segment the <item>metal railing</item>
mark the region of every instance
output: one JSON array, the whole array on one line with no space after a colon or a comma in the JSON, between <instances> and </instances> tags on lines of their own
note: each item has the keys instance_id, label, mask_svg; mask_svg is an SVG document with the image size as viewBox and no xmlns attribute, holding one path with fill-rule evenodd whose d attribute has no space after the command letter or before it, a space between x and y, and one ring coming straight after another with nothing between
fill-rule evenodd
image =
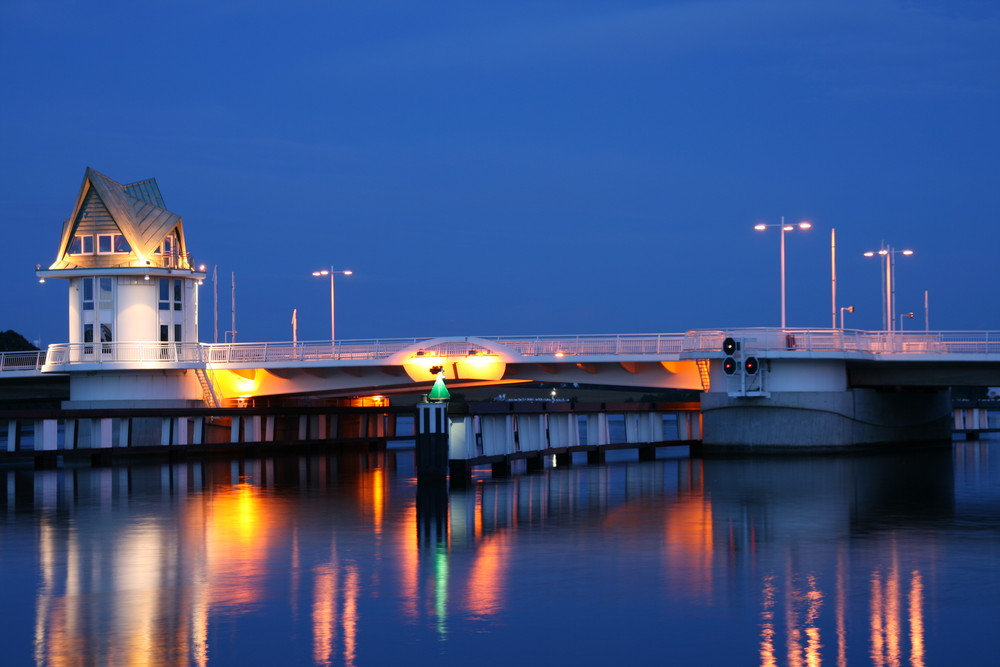
<instances>
[{"instance_id":1,"label":"metal railing","mask_svg":"<svg viewBox=\"0 0 1000 667\"><path fill-rule=\"evenodd\" d=\"M0 353L0 372L7 371L25 371L40 370L42 366L46 363L46 351L41 350L39 351L29 351L7 352Z\"/></svg>"},{"instance_id":2,"label":"metal railing","mask_svg":"<svg viewBox=\"0 0 1000 667\"><path fill-rule=\"evenodd\" d=\"M966 354L985 355L1000 354L1000 332L976 331L941 331L931 332L838 330L834 329L803 330L761 328L732 330L692 331L685 334L684 351L689 355L697 353L721 353L723 342L728 336L743 340L747 349L756 352L828 352L878 355L891 354Z\"/></svg>"},{"instance_id":3,"label":"metal railing","mask_svg":"<svg viewBox=\"0 0 1000 667\"><path fill-rule=\"evenodd\" d=\"M134 363L202 363L202 345L198 343L115 342L114 342L55 344L49 346L46 365L53 366L73 364Z\"/></svg>"},{"instance_id":4,"label":"metal railing","mask_svg":"<svg viewBox=\"0 0 1000 667\"><path fill-rule=\"evenodd\" d=\"M257 364L287 362L385 360L406 349L418 350L425 344L427 353L460 356L495 343L526 357L635 356L659 357L681 355L694 359L700 354L715 356L721 354L724 338L734 337L744 341L746 351L791 353L806 352L882 355L955 354L1000 355L1000 332L971 331L935 332L876 332L829 329L749 329L689 331L685 334L647 334L556 336L501 336L454 338L420 338L325 341L212 344L192 343L125 342L52 344L47 351L3 353L0 357L0 371L33 370L76 364L129 363L162 363Z\"/></svg>"}]
</instances>

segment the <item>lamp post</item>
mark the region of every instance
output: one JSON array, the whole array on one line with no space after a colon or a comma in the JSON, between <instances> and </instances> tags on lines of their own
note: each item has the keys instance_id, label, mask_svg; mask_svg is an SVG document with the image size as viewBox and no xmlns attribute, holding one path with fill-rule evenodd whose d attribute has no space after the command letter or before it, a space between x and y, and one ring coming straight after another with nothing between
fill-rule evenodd
<instances>
[{"instance_id":1,"label":"lamp post","mask_svg":"<svg viewBox=\"0 0 1000 667\"><path fill-rule=\"evenodd\" d=\"M899 330L902 331L903 329L903 320L908 318L909 319L914 319L914 312L910 312L908 313L903 313L899 314Z\"/></svg>"},{"instance_id":2,"label":"lamp post","mask_svg":"<svg viewBox=\"0 0 1000 667\"><path fill-rule=\"evenodd\" d=\"M884 260L884 271L882 280L883 294L883 326L886 331L893 331L895 327L895 266L894 255L900 254L906 256L914 255L914 250L895 250L883 242L881 248L877 251L867 251L862 254L867 257L881 256Z\"/></svg>"},{"instance_id":3,"label":"lamp post","mask_svg":"<svg viewBox=\"0 0 1000 667\"><path fill-rule=\"evenodd\" d=\"M773 224L759 223L754 226L754 230L763 231L769 228L776 227L780 229L780 274L781 296L781 327L783 330L786 326L786 291L785 268L785 232L794 230L797 227L803 230L811 228L811 223L804 221L796 225L786 224L783 215L780 224Z\"/></svg>"},{"instance_id":4,"label":"lamp post","mask_svg":"<svg viewBox=\"0 0 1000 667\"><path fill-rule=\"evenodd\" d=\"M330 317L331 327L331 342L335 342L335 289L334 278L335 274L352 275L354 271L346 270L335 271L332 266L328 269L325 269L312 272L312 276L325 276L329 275L330 281L330 309L331 313Z\"/></svg>"},{"instance_id":5,"label":"lamp post","mask_svg":"<svg viewBox=\"0 0 1000 667\"><path fill-rule=\"evenodd\" d=\"M845 327L844 322L844 317L845 311L853 313L855 310L855 306L849 306L845 307L840 307L840 328L842 331Z\"/></svg>"}]
</instances>

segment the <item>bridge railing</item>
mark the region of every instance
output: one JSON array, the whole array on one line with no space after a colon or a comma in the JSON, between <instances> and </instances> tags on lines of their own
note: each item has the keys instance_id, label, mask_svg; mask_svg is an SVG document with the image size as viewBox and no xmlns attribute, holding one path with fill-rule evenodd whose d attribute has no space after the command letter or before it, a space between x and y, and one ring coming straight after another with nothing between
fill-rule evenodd
<instances>
[{"instance_id":1,"label":"bridge railing","mask_svg":"<svg viewBox=\"0 0 1000 667\"><path fill-rule=\"evenodd\" d=\"M0 353L0 372L7 371L25 371L40 370L45 363L46 359L46 351L41 350L39 351L29 351L7 352Z\"/></svg>"},{"instance_id":2,"label":"bridge railing","mask_svg":"<svg viewBox=\"0 0 1000 667\"><path fill-rule=\"evenodd\" d=\"M203 345L204 361L210 363L237 363L328 360L376 360L386 358L399 351L427 339L411 339L382 339L337 341L333 343L325 341L258 343L207 344Z\"/></svg>"},{"instance_id":3,"label":"bridge railing","mask_svg":"<svg viewBox=\"0 0 1000 667\"><path fill-rule=\"evenodd\" d=\"M0 371L31 371L71 364L134 363L252 363L387 359L398 352L424 344L447 351L462 350L478 341L496 343L527 357L549 356L686 355L721 353L723 340L730 336L742 339L748 352L819 352L881 354L1000 354L1000 332L968 331L930 332L910 331L880 332L828 329L759 329L701 330L678 334L587 335L573 336L504 336L455 339L417 338L295 342L213 344L140 342L105 342L50 345L48 351L0 353Z\"/></svg>"},{"instance_id":4,"label":"bridge railing","mask_svg":"<svg viewBox=\"0 0 1000 667\"><path fill-rule=\"evenodd\" d=\"M483 340L496 342L525 356L582 355L648 355L678 353L682 350L684 334L630 334L624 335L535 336L477 337Z\"/></svg>"},{"instance_id":5,"label":"bridge railing","mask_svg":"<svg viewBox=\"0 0 1000 667\"><path fill-rule=\"evenodd\" d=\"M752 329L697 331L688 332L684 339L684 352L691 353L706 352L721 353L724 338L733 337L744 341L747 350L757 352L791 351L878 354L1000 354L1000 332L970 331L894 331L890 332L828 329L811 330L775 329Z\"/></svg>"},{"instance_id":6,"label":"bridge railing","mask_svg":"<svg viewBox=\"0 0 1000 667\"><path fill-rule=\"evenodd\" d=\"M198 363L202 360L200 343L113 342L54 344L49 346L45 366L59 366L69 364L140 363Z\"/></svg>"}]
</instances>

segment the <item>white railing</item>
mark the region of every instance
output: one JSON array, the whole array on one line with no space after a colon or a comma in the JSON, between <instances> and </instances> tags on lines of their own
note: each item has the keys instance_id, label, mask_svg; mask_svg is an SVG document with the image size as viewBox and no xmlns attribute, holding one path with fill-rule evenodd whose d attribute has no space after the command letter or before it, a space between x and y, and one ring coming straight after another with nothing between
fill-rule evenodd
<instances>
[{"instance_id":1,"label":"white railing","mask_svg":"<svg viewBox=\"0 0 1000 667\"><path fill-rule=\"evenodd\" d=\"M114 342L55 344L49 346L46 365L55 366L70 364L136 363L198 363L202 361L201 344L197 343Z\"/></svg>"},{"instance_id":2,"label":"white railing","mask_svg":"<svg viewBox=\"0 0 1000 667\"><path fill-rule=\"evenodd\" d=\"M7 371L25 371L40 370L45 363L46 359L46 351L30 351L8 352L0 353L0 372Z\"/></svg>"},{"instance_id":3,"label":"white railing","mask_svg":"<svg viewBox=\"0 0 1000 667\"><path fill-rule=\"evenodd\" d=\"M46 352L16 352L0 354L0 371L35 370L45 365L51 368L69 364L136 363L165 363L258 364L286 362L383 360L407 349L417 349L423 344L431 351L450 356L465 355L468 351L495 343L526 357L633 356L659 357L681 355L695 359L699 354L720 355L724 338L733 337L744 341L746 352L765 353L825 352L874 355L949 354L1000 355L1000 332L971 331L967 332L877 332L829 329L756 329L690 331L685 334L647 334L556 336L494 336L455 338L420 338L329 341L214 344L138 342L55 344Z\"/></svg>"},{"instance_id":4,"label":"white railing","mask_svg":"<svg viewBox=\"0 0 1000 667\"><path fill-rule=\"evenodd\" d=\"M729 337L744 341L746 350L757 352L825 352L856 353L876 355L887 354L953 354L1000 355L1000 332L974 331L938 331L934 332L912 331L896 331L892 332L826 329L812 330L772 329L707 330L692 331L685 335L684 352L690 355L698 353L721 353L724 340Z\"/></svg>"}]
</instances>

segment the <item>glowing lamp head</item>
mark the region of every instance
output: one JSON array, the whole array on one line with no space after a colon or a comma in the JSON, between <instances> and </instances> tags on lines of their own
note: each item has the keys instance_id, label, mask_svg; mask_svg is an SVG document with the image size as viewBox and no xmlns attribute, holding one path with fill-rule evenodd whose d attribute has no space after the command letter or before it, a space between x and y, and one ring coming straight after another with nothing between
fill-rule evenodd
<instances>
[{"instance_id":1,"label":"glowing lamp head","mask_svg":"<svg viewBox=\"0 0 1000 667\"><path fill-rule=\"evenodd\" d=\"M794 228L794 226L790 225L783 225L782 227L782 231L792 231Z\"/></svg>"},{"instance_id":2,"label":"glowing lamp head","mask_svg":"<svg viewBox=\"0 0 1000 667\"><path fill-rule=\"evenodd\" d=\"M866 257L873 257L875 254L875 252L873 251L867 251L862 254Z\"/></svg>"},{"instance_id":3,"label":"glowing lamp head","mask_svg":"<svg viewBox=\"0 0 1000 667\"><path fill-rule=\"evenodd\" d=\"M760 223L754 226L754 230L762 231L766 230L767 226L767 225L763 223Z\"/></svg>"},{"instance_id":4,"label":"glowing lamp head","mask_svg":"<svg viewBox=\"0 0 1000 667\"><path fill-rule=\"evenodd\" d=\"M884 256L889 254L889 251L885 249L882 249L878 251L878 254Z\"/></svg>"},{"instance_id":5,"label":"glowing lamp head","mask_svg":"<svg viewBox=\"0 0 1000 667\"><path fill-rule=\"evenodd\" d=\"M914 253L914 251L910 250L903 250L902 253L903 255L908 256L913 255Z\"/></svg>"},{"instance_id":6,"label":"glowing lamp head","mask_svg":"<svg viewBox=\"0 0 1000 667\"><path fill-rule=\"evenodd\" d=\"M812 227L811 223L807 221L804 221L799 223L798 227L804 230L809 229Z\"/></svg>"},{"instance_id":7,"label":"glowing lamp head","mask_svg":"<svg viewBox=\"0 0 1000 667\"><path fill-rule=\"evenodd\" d=\"M352 275L354 271L350 270L346 270L342 273L345 275Z\"/></svg>"}]
</instances>

